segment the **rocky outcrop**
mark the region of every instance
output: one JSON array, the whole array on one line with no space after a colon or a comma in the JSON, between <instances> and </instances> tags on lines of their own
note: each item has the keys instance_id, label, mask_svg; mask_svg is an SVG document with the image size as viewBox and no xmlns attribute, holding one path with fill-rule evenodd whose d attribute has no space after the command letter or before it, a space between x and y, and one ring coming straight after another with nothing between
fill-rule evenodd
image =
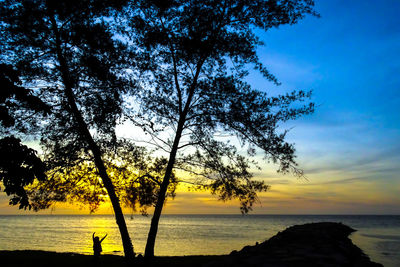
<instances>
[{"instance_id":1,"label":"rocky outcrop","mask_svg":"<svg viewBox=\"0 0 400 267\"><path fill-rule=\"evenodd\" d=\"M341 223L337 223L323 222L292 226L281 232L263 243L245 247L239 251L233 251L229 256L217 261L204 265L208 267L225 266L272 266L276 267L323 266L347 266L362 267L383 266L372 261L364 254L361 249L354 245L348 237L355 230Z\"/></svg>"}]
</instances>

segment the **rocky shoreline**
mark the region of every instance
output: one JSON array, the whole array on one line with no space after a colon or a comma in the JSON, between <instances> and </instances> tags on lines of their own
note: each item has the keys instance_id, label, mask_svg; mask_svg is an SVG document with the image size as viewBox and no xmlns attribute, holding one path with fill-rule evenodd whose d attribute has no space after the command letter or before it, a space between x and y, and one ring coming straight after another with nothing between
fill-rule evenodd
<instances>
[{"instance_id":1,"label":"rocky shoreline","mask_svg":"<svg viewBox=\"0 0 400 267\"><path fill-rule=\"evenodd\" d=\"M369 258L362 250L352 243L348 236L355 230L341 223L322 222L320 223L312 223L292 226L274 236L263 243L245 247L239 251L234 251L227 257L218 261L213 262L203 265L207 267L226 266L272 266L276 267L303 266L344 266L373 267L384 266L378 263L372 262Z\"/></svg>"}]
</instances>

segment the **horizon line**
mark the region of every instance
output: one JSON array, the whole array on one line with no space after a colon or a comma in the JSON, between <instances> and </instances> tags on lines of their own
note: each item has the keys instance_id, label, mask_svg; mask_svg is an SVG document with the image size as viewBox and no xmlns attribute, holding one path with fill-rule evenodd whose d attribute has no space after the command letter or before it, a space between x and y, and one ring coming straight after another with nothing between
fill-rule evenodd
<instances>
[{"instance_id":1,"label":"horizon line","mask_svg":"<svg viewBox=\"0 0 400 267\"><path fill-rule=\"evenodd\" d=\"M315 214L311 213L307 214L268 214L243 214L231 213L227 214L205 213L183 213L179 214L179 213L174 214L164 214L161 216L186 216L184 215L192 216L196 215L203 216L244 216L242 217L249 216L400 216L400 214L366 214L368 213L362 214L341 214L337 213L327 214ZM113 216L115 215L110 213L98 214L69 214L64 214L0 214L0 216ZM153 214L144 215L138 214L124 214L125 217L137 216L148 217L152 217Z\"/></svg>"}]
</instances>

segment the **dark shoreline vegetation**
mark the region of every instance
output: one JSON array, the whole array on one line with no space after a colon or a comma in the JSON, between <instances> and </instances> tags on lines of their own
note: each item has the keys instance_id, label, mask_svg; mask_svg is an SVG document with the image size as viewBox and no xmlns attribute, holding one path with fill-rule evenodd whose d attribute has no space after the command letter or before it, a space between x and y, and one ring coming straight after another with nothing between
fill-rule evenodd
<instances>
[{"instance_id":1,"label":"dark shoreline vegetation","mask_svg":"<svg viewBox=\"0 0 400 267\"><path fill-rule=\"evenodd\" d=\"M354 245L348 237L355 230L341 223L323 222L321 223L312 223L301 225L296 225L288 228L262 243L251 246L245 246L241 251L233 251L228 255L177 256L170 256L156 257L149 261L143 258L137 258L133 266L203 266L207 267L226 266L338 266L384 266L370 260L368 256L363 253L361 249ZM18 266L127 266L124 257L113 255L102 255L99 263L95 265L93 261L93 256L73 253L62 253L43 251L21 250L17 251L0 251L0 257L2 261L2 265L7 267Z\"/></svg>"}]
</instances>

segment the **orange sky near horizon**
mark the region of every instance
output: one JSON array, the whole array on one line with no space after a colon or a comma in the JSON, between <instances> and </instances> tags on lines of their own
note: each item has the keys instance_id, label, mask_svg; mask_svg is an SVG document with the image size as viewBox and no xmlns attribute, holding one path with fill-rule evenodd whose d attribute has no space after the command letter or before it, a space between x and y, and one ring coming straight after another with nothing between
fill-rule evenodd
<instances>
[{"instance_id":1,"label":"orange sky near horizon","mask_svg":"<svg viewBox=\"0 0 400 267\"><path fill-rule=\"evenodd\" d=\"M354 180L347 178L342 174L340 179L327 179L317 174L309 174L306 179L299 179L290 175L274 174L271 170L269 179L265 178L266 183L272 186L268 192L259 194L260 203L256 204L250 214L400 214L398 206L399 200L398 191L400 183L387 185L385 191L377 187L374 181ZM175 199L169 199L162 214L240 214L239 202L235 200L225 202L219 201L217 196L212 195L208 192L189 191L183 186L179 186ZM7 196L1 192L0 199L0 215L13 214L19 215L66 214L90 214L88 208L75 205L61 203L47 210L38 212L19 210L17 206L9 206ZM113 214L111 203L105 203L93 214ZM125 207L124 211L125 215L138 214ZM259 179L264 172L259 172L255 176ZM152 214L152 209L148 209L148 213Z\"/></svg>"}]
</instances>

